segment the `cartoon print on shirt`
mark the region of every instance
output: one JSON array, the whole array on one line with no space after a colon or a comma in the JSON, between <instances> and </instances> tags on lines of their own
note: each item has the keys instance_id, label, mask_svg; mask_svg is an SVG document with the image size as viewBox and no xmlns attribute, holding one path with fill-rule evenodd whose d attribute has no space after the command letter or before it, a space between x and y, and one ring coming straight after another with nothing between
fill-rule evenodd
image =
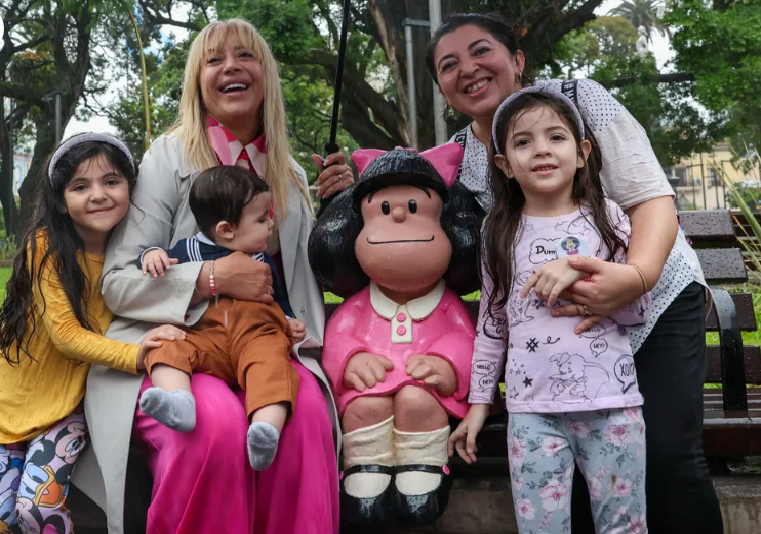
<instances>
[{"instance_id":1,"label":"cartoon print on shirt","mask_svg":"<svg viewBox=\"0 0 761 534\"><path fill-rule=\"evenodd\" d=\"M599 234L592 223L586 218L590 215L581 215L570 221L571 222L565 221L560 222L555 225L555 230L559 232L563 232L568 235L580 236L589 239L592 234L596 235L596 238L591 240L600 243L600 246L594 255L599 257L601 252L602 244Z\"/></svg>"},{"instance_id":2,"label":"cartoon print on shirt","mask_svg":"<svg viewBox=\"0 0 761 534\"><path fill-rule=\"evenodd\" d=\"M529 260L533 265L541 265L557 258L557 254L556 250L559 238L551 239L537 238L530 243ZM525 281L520 284L521 287Z\"/></svg>"},{"instance_id":3,"label":"cartoon print on shirt","mask_svg":"<svg viewBox=\"0 0 761 534\"><path fill-rule=\"evenodd\" d=\"M550 362L555 362L558 369L557 373L548 377L553 380L550 390L553 395L553 401L574 404L595 400L601 387L610 381L610 377L605 367L593 362L588 362L582 355L565 353L556 354L550 357ZM592 390L587 389L587 383L596 384L596 389Z\"/></svg>"},{"instance_id":4,"label":"cartoon print on shirt","mask_svg":"<svg viewBox=\"0 0 761 534\"><path fill-rule=\"evenodd\" d=\"M493 385L497 378L496 374L497 370L495 363L484 360L474 360L472 363L472 374L480 376L478 384L482 391L488 391Z\"/></svg>"},{"instance_id":5,"label":"cartoon print on shirt","mask_svg":"<svg viewBox=\"0 0 761 534\"><path fill-rule=\"evenodd\" d=\"M519 365L518 360L510 357L508 364L508 368L507 373L515 376L526 375L525 369L525 364L521 363Z\"/></svg>"},{"instance_id":6,"label":"cartoon print on shirt","mask_svg":"<svg viewBox=\"0 0 761 534\"><path fill-rule=\"evenodd\" d=\"M506 320L501 317L489 317L487 313L484 322L482 331L485 336L492 339L501 340L504 338Z\"/></svg>"},{"instance_id":7,"label":"cartoon print on shirt","mask_svg":"<svg viewBox=\"0 0 761 534\"><path fill-rule=\"evenodd\" d=\"M622 394L626 394L633 386L637 384L637 380L634 359L632 355L623 355L619 357L614 366L614 374L617 380L621 383L622 389Z\"/></svg>"},{"instance_id":8,"label":"cartoon print on shirt","mask_svg":"<svg viewBox=\"0 0 761 534\"><path fill-rule=\"evenodd\" d=\"M579 337L587 338L592 340L590 344L590 349L596 358L607 351L608 347L608 341L602 337L606 335L606 329L604 325L600 323L595 323L589 330L579 335Z\"/></svg>"},{"instance_id":9,"label":"cartoon print on shirt","mask_svg":"<svg viewBox=\"0 0 761 534\"><path fill-rule=\"evenodd\" d=\"M508 303L509 327L513 328L522 323L534 319L534 315L529 315L529 309L532 304L532 299L528 298L521 298L519 291L513 291ZM522 271L517 274L513 282L513 287L519 288L523 286L531 275L531 271Z\"/></svg>"}]
</instances>

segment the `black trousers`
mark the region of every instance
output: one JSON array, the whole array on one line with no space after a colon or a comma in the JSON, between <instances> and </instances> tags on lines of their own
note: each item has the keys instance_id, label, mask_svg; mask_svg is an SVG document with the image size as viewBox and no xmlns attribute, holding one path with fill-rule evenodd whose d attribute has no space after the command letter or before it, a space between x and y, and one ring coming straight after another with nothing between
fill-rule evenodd
<instances>
[{"instance_id":1,"label":"black trousers","mask_svg":"<svg viewBox=\"0 0 761 534\"><path fill-rule=\"evenodd\" d=\"M646 426L646 489L648 530L650 534L723 534L723 526L718 499L712 484L703 449L703 386L706 375L707 357L705 346L705 289L695 282L685 288L658 320L652 332L634 356L640 390L644 398L643 413ZM572 534L590 534L595 532L591 515L589 494L583 477L577 468L574 475L572 497Z\"/></svg>"}]
</instances>

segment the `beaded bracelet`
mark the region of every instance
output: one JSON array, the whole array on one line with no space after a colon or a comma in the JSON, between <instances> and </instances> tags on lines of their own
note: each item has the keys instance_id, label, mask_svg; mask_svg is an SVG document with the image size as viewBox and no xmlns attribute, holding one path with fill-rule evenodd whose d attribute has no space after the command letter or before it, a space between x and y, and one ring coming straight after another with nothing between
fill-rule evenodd
<instances>
[{"instance_id":1,"label":"beaded bracelet","mask_svg":"<svg viewBox=\"0 0 761 534\"><path fill-rule=\"evenodd\" d=\"M211 260L210 263L209 280L210 292L211 296L217 296L217 292L215 284L214 273L214 260Z\"/></svg>"},{"instance_id":2,"label":"beaded bracelet","mask_svg":"<svg viewBox=\"0 0 761 534\"><path fill-rule=\"evenodd\" d=\"M647 286L647 282L642 272L638 266L634 264L628 264L630 265L634 268L639 275L642 282L643 288L643 294L648 292L649 290Z\"/></svg>"}]
</instances>

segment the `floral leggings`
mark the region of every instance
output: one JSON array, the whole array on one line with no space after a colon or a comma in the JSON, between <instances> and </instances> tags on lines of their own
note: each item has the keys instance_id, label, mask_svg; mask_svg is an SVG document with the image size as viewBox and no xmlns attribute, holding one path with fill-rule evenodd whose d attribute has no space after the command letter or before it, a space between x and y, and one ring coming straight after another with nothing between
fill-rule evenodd
<instances>
[{"instance_id":1,"label":"floral leggings","mask_svg":"<svg viewBox=\"0 0 761 534\"><path fill-rule=\"evenodd\" d=\"M571 532L570 500L571 484L576 463L587 480L597 534L646 534L645 473L645 429L641 409L634 408L555 414L511 413L509 418L508 443L514 505L520 534L533 534L546 533L558 534Z\"/></svg>"},{"instance_id":2,"label":"floral leggings","mask_svg":"<svg viewBox=\"0 0 761 534\"><path fill-rule=\"evenodd\" d=\"M64 506L75 461L85 444L87 430L83 408L81 404L73 413L28 443L0 444L0 534L72 534L72 526L68 511Z\"/></svg>"}]
</instances>

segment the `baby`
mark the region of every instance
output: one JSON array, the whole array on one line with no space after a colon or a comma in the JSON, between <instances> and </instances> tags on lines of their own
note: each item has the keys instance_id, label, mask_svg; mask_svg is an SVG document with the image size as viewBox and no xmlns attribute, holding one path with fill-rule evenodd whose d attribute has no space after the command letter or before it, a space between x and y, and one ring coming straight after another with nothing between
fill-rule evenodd
<instances>
[{"instance_id":1,"label":"baby","mask_svg":"<svg viewBox=\"0 0 761 534\"><path fill-rule=\"evenodd\" d=\"M143 412L170 428L182 432L190 432L196 423L195 400L191 391L191 374L195 372L209 374L238 385L246 392L246 409L250 424L247 435L247 447L251 467L259 471L267 469L275 458L280 435L286 420L294 408L298 386L298 375L289 358L293 344L304 339L306 330L303 322L295 318L281 286L274 261L264 252L274 224L271 215L272 200L268 185L260 177L238 166L218 166L205 171L197 178L190 191L189 205L201 231L193 238L180 240L168 252L156 247L146 249L137 261L144 274L160 276L174 264L195 261L210 261L210 285L213 299L208 309L182 340L166 344L147 353L145 364L154 386L143 393L140 403ZM271 266L274 302L270 304L235 300L227 297L217 296L213 278L215 260L237 251L243 252Z\"/></svg>"}]
</instances>

